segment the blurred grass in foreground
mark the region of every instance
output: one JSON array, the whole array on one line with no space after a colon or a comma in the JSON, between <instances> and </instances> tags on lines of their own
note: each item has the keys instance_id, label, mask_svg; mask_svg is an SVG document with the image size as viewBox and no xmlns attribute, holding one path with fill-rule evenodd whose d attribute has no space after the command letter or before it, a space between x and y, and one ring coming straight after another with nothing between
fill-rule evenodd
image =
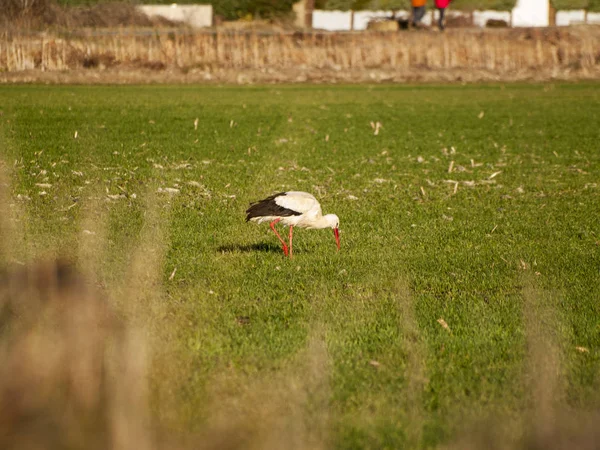
<instances>
[{"instance_id":1,"label":"blurred grass in foreground","mask_svg":"<svg viewBox=\"0 0 600 450\"><path fill-rule=\"evenodd\" d=\"M182 448L413 448L448 446L459 448L558 448L595 446L600 358L598 180L600 165L597 143L600 106L596 84L535 85L352 87L71 87L13 86L0 88L2 161L1 254L5 272L0 290L2 305L2 442L6 448L63 447ZM329 232L298 231L295 260L284 260L269 229L244 223L243 214L248 202L287 188L311 191L321 200L324 210L341 216L342 251L337 254Z\"/></svg>"}]
</instances>

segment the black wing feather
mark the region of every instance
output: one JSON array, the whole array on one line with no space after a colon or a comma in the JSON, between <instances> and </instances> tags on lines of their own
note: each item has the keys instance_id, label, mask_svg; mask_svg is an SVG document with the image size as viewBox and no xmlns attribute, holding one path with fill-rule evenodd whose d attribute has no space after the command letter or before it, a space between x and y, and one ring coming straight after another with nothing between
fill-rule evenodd
<instances>
[{"instance_id":1,"label":"black wing feather","mask_svg":"<svg viewBox=\"0 0 600 450\"><path fill-rule=\"evenodd\" d=\"M302 213L280 206L274 201L277 197L287 194L284 192L280 192L259 201L251 203L249 208L246 211L246 222L253 218L267 216L273 216L286 217L290 216L301 215Z\"/></svg>"}]
</instances>

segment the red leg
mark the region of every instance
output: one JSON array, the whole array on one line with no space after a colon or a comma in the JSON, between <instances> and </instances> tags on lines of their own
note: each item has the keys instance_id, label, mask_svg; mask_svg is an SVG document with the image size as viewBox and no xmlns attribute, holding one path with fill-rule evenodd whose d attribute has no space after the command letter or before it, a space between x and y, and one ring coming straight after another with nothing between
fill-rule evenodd
<instances>
[{"instance_id":1,"label":"red leg","mask_svg":"<svg viewBox=\"0 0 600 450\"><path fill-rule=\"evenodd\" d=\"M290 225L289 230L289 254L290 260L292 257L292 245L293 231L293 227L294 226Z\"/></svg>"},{"instance_id":2,"label":"red leg","mask_svg":"<svg viewBox=\"0 0 600 450\"><path fill-rule=\"evenodd\" d=\"M282 218L279 218L270 223L270 226L273 231L274 232L281 243L283 247L283 251L286 256L288 255L288 248L285 242L281 237L274 227L281 219Z\"/></svg>"}]
</instances>

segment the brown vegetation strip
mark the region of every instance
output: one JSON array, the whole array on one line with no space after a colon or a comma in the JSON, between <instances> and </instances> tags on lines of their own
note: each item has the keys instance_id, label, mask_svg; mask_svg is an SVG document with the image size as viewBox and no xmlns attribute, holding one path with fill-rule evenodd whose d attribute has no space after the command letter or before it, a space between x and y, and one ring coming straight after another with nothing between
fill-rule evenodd
<instances>
[{"instance_id":1,"label":"brown vegetation strip","mask_svg":"<svg viewBox=\"0 0 600 450\"><path fill-rule=\"evenodd\" d=\"M483 418L480 422L468 425L459 435L458 440L443 448L467 450L486 448L495 450L506 449L534 449L567 450L573 448L591 450L597 448L600 437L600 431L597 426L600 419L600 411L583 410L570 405L566 397L567 381L564 371L565 346L564 333L559 316L559 292L540 288L538 279L526 272L522 278L523 315L525 352L522 383L524 396L521 410L518 415L507 414L499 411ZM527 270L528 265L522 262L522 266Z\"/></svg>"},{"instance_id":2,"label":"brown vegetation strip","mask_svg":"<svg viewBox=\"0 0 600 450\"><path fill-rule=\"evenodd\" d=\"M556 426L557 409L564 399L564 389L560 386L562 365L560 358L559 326L552 302L556 295L550 292L541 290L536 287L534 281L526 277L523 293L524 305L523 311L526 334L527 357L526 362L526 385L530 393L533 406L532 417L533 432L537 434L535 440L542 440L551 435L552 431Z\"/></svg>"},{"instance_id":3,"label":"brown vegetation strip","mask_svg":"<svg viewBox=\"0 0 600 450\"><path fill-rule=\"evenodd\" d=\"M13 209L10 203L10 186L8 181L7 166L5 162L0 158L0 263L7 261L14 257L11 243L14 242L15 234L14 218Z\"/></svg>"},{"instance_id":4,"label":"brown vegetation strip","mask_svg":"<svg viewBox=\"0 0 600 450\"><path fill-rule=\"evenodd\" d=\"M524 384L529 394L529 406L525 409L522 448L568 449L572 448L589 449L597 448L600 436L597 425L600 415L598 411L590 411L578 409L569 404L567 398L567 382L564 358L568 357L564 352L567 347L565 341L565 331L559 317L560 292L542 289L538 286L539 282L533 275L526 273L523 277L523 314L524 318L526 346L525 377Z\"/></svg>"},{"instance_id":5,"label":"brown vegetation strip","mask_svg":"<svg viewBox=\"0 0 600 450\"><path fill-rule=\"evenodd\" d=\"M98 189L93 189L93 195L87 195L87 201L76 205L83 210L79 234L79 242L77 258L79 267L85 277L97 283L102 283L101 277L102 265L101 256L107 241L108 216L102 203L104 198L102 194Z\"/></svg>"},{"instance_id":6,"label":"brown vegetation strip","mask_svg":"<svg viewBox=\"0 0 600 450\"><path fill-rule=\"evenodd\" d=\"M442 80L448 79L447 71L453 73L456 79L470 79L468 73L479 73L483 79L523 79L543 76L547 78L597 78L600 74L600 29L593 26L569 29L524 29L490 30L455 29L443 34L428 31L344 33L300 33L194 32L180 30L147 32L128 30L111 33L81 33L68 35L42 34L23 34L8 31L0 36L0 70L6 72L2 81L15 81L15 73L27 71L27 76L37 79L44 78L38 74L68 70L80 70L98 76L105 69L124 71L148 70L157 72L174 71L184 74L189 81L312 81L322 73L326 80L371 81L410 79L416 74L438 73ZM238 76L233 80L228 79L234 73Z\"/></svg>"},{"instance_id":7,"label":"brown vegetation strip","mask_svg":"<svg viewBox=\"0 0 600 450\"><path fill-rule=\"evenodd\" d=\"M422 432L424 422L424 415L422 394L427 381L425 373L424 361L426 361L426 347L419 335L418 324L414 312L414 302L408 284L404 281L398 281L395 287L395 295L400 318L400 326L403 336L403 344L407 357L406 371L407 413L409 423L406 429L407 437L407 443L410 448L421 448Z\"/></svg>"},{"instance_id":8,"label":"brown vegetation strip","mask_svg":"<svg viewBox=\"0 0 600 450\"><path fill-rule=\"evenodd\" d=\"M26 231L28 224L23 202L27 198L17 194L16 198L12 196L12 185L11 180L14 175L12 166L0 154L0 266L14 264L21 264L25 263L31 255L27 255L30 245L25 239ZM5 139L0 128L0 148L6 148L8 144Z\"/></svg>"},{"instance_id":9,"label":"brown vegetation strip","mask_svg":"<svg viewBox=\"0 0 600 450\"><path fill-rule=\"evenodd\" d=\"M98 204L91 202L83 222L88 233L82 233L78 255L91 261L80 261L88 278L79 272L74 261L48 259L27 264L8 264L0 269L0 326L4 335L0 351L0 404L5 405L0 414L0 448L83 448L146 449L155 447L153 434L148 431L150 423L148 381L149 363L148 338L142 327L131 325L119 314L103 291L96 288L94 273L100 266L99 255L105 239L106 217L93 211ZM155 202L150 202L141 242L132 258L132 267L124 277L122 290L128 295L117 302L138 313L144 309L154 309L148 301L156 297L156 286L161 274L162 240L160 236L160 213ZM7 217L1 214L2 237L14 238L13 247L0 254L0 263L8 263L12 254L29 250L19 248L18 231L6 224ZM0 185L0 211L10 207L10 185L3 181ZM0 164L0 178L7 180L6 169Z\"/></svg>"},{"instance_id":10,"label":"brown vegetation strip","mask_svg":"<svg viewBox=\"0 0 600 450\"><path fill-rule=\"evenodd\" d=\"M298 450L321 450L329 448L330 437L328 431L330 427L329 404L331 395L330 382L332 363L325 341L325 334L321 325L316 324L309 334L306 346L295 354L285 366L277 371L263 370L255 374L244 373L231 367L215 373L208 385L207 399L210 416L200 433L207 449L236 448L274 450L283 448Z\"/></svg>"}]
</instances>

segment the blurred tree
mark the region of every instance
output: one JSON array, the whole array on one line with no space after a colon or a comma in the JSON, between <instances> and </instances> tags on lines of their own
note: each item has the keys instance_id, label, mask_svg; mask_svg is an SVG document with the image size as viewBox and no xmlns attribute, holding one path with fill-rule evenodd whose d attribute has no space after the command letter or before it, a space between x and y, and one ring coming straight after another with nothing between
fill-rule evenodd
<instances>
[{"instance_id":1,"label":"blurred tree","mask_svg":"<svg viewBox=\"0 0 600 450\"><path fill-rule=\"evenodd\" d=\"M369 3L371 3L371 0L327 0L323 2L322 8L328 10L333 10L350 11L348 10L358 11L368 9Z\"/></svg>"},{"instance_id":2,"label":"blurred tree","mask_svg":"<svg viewBox=\"0 0 600 450\"><path fill-rule=\"evenodd\" d=\"M242 12L244 9L242 4L244 0L221 0L217 1L211 1L213 8L214 14L222 17L226 19L236 19L244 15Z\"/></svg>"},{"instance_id":3,"label":"blurred tree","mask_svg":"<svg viewBox=\"0 0 600 450\"><path fill-rule=\"evenodd\" d=\"M374 10L382 10L387 11L392 10L410 10L411 6L411 0L371 0L369 5L369 9Z\"/></svg>"},{"instance_id":4,"label":"blurred tree","mask_svg":"<svg viewBox=\"0 0 600 450\"><path fill-rule=\"evenodd\" d=\"M47 10L49 3L47 0L4 0L0 2L0 15L9 19L15 19L19 17L34 16L38 16L42 14Z\"/></svg>"},{"instance_id":5,"label":"blurred tree","mask_svg":"<svg viewBox=\"0 0 600 450\"><path fill-rule=\"evenodd\" d=\"M250 7L248 11L254 15L252 16L265 18L269 17L286 15L291 13L293 5L296 1L294 0L249 0Z\"/></svg>"},{"instance_id":6,"label":"blurred tree","mask_svg":"<svg viewBox=\"0 0 600 450\"><path fill-rule=\"evenodd\" d=\"M552 5L557 11L563 10L567 10L586 9L591 0L551 0Z\"/></svg>"},{"instance_id":7,"label":"blurred tree","mask_svg":"<svg viewBox=\"0 0 600 450\"><path fill-rule=\"evenodd\" d=\"M564 10L586 10L586 12L600 12L600 0L551 0L553 6L557 11Z\"/></svg>"},{"instance_id":8,"label":"blurred tree","mask_svg":"<svg viewBox=\"0 0 600 450\"><path fill-rule=\"evenodd\" d=\"M268 18L290 14L295 0L210 0L207 2L212 4L214 9L214 13L226 19L238 19L245 16L250 15L256 18Z\"/></svg>"},{"instance_id":9,"label":"blurred tree","mask_svg":"<svg viewBox=\"0 0 600 450\"><path fill-rule=\"evenodd\" d=\"M460 10L464 11L485 10L510 11L516 6L516 0L454 0L450 5L452 9Z\"/></svg>"}]
</instances>

